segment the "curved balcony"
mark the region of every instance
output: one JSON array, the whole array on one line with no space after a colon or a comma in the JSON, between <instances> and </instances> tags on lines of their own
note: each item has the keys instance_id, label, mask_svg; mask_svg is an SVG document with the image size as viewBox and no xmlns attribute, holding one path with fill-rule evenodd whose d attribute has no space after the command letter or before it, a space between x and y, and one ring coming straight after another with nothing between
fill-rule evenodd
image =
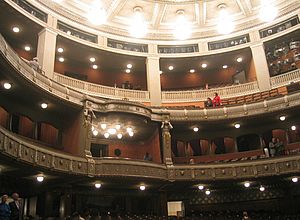
<instances>
[{"instance_id":1,"label":"curved balcony","mask_svg":"<svg viewBox=\"0 0 300 220\"><path fill-rule=\"evenodd\" d=\"M300 165L300 155L255 160L213 164L181 165L168 166L161 164L157 164L149 162L128 159L112 158L104 158L98 159L87 157L76 157L63 152L56 151L35 145L34 143L19 137L0 127L0 152L3 156L18 160L18 161L46 169L50 169L58 172L73 173L71 174L94 176L122 176L131 177L150 178L162 180L198 180L221 179L237 179L293 173L297 172Z\"/></svg>"}]
</instances>

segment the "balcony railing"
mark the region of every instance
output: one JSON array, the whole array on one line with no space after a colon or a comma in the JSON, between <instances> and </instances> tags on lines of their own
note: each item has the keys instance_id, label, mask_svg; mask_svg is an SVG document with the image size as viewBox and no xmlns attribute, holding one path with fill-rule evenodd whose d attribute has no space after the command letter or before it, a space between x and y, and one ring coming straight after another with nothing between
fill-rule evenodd
<instances>
[{"instance_id":1,"label":"balcony railing","mask_svg":"<svg viewBox=\"0 0 300 220\"><path fill-rule=\"evenodd\" d=\"M288 85L292 83L299 82L300 82L300 69L298 69L287 73L272 77L271 78L271 87L273 88L277 88L279 87Z\"/></svg>"},{"instance_id":2,"label":"balcony railing","mask_svg":"<svg viewBox=\"0 0 300 220\"><path fill-rule=\"evenodd\" d=\"M87 82L68 77L58 73L54 73L54 80L69 87L80 90L82 92L89 95L94 96L105 98L122 99L127 99L131 101L148 102L149 102L149 92L147 91L134 90L117 88L113 87L105 86Z\"/></svg>"}]
</instances>

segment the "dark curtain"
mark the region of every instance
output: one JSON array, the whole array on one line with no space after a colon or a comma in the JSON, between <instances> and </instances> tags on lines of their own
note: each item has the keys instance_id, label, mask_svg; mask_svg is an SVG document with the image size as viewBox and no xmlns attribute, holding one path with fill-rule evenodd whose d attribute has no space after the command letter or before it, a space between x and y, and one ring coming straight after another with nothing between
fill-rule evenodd
<instances>
[{"instance_id":1,"label":"dark curtain","mask_svg":"<svg viewBox=\"0 0 300 220\"><path fill-rule=\"evenodd\" d=\"M200 139L197 139L189 141L191 147L194 153L194 156L199 156L203 153L201 153L201 148Z\"/></svg>"},{"instance_id":2,"label":"dark curtain","mask_svg":"<svg viewBox=\"0 0 300 220\"><path fill-rule=\"evenodd\" d=\"M177 140L173 138L171 138L171 149L175 157L178 157L178 151L177 144Z\"/></svg>"},{"instance_id":3,"label":"dark curtain","mask_svg":"<svg viewBox=\"0 0 300 220\"><path fill-rule=\"evenodd\" d=\"M272 131L271 129L270 131L264 132L262 137L266 147L268 147L269 143L270 142L271 142L273 136Z\"/></svg>"},{"instance_id":4,"label":"dark curtain","mask_svg":"<svg viewBox=\"0 0 300 220\"><path fill-rule=\"evenodd\" d=\"M216 146L215 154L221 154L226 153L225 145L224 140L224 138L222 137L218 138L217 138L213 140L213 142Z\"/></svg>"}]
</instances>

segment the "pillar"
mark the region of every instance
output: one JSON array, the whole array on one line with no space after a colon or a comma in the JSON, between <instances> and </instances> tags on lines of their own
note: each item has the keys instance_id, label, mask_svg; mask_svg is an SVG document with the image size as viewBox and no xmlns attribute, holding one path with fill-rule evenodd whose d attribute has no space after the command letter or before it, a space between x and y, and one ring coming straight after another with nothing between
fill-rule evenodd
<instances>
[{"instance_id":1,"label":"pillar","mask_svg":"<svg viewBox=\"0 0 300 220\"><path fill-rule=\"evenodd\" d=\"M251 46L252 56L253 56L253 60L256 72L256 76L259 88L261 92L263 91L267 91L271 89L270 82L270 78L269 71L264 48L263 43L261 43Z\"/></svg>"},{"instance_id":2,"label":"pillar","mask_svg":"<svg viewBox=\"0 0 300 220\"><path fill-rule=\"evenodd\" d=\"M161 128L162 128L162 139L163 155L163 162L167 165L171 165L173 164L172 160L171 143L171 137L170 130L172 127L172 126L169 121L165 120L167 121L163 121L162 124Z\"/></svg>"},{"instance_id":3,"label":"pillar","mask_svg":"<svg viewBox=\"0 0 300 220\"><path fill-rule=\"evenodd\" d=\"M37 56L39 60L39 63L46 76L52 79L53 77L55 59L56 43L56 38L57 34L53 31L47 28L44 28L38 35L38 39Z\"/></svg>"},{"instance_id":4,"label":"pillar","mask_svg":"<svg viewBox=\"0 0 300 220\"><path fill-rule=\"evenodd\" d=\"M159 69L160 71L159 62L159 57L147 57L146 63L147 71L147 87L150 94L150 102L152 106L160 106L161 104L161 89L160 74Z\"/></svg>"}]
</instances>

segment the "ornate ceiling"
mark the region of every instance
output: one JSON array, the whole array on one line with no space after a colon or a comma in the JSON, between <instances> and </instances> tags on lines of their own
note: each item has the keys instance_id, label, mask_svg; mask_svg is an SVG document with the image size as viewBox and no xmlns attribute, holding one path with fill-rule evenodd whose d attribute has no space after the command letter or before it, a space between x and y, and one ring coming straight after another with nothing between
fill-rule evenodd
<instances>
[{"instance_id":1,"label":"ornate ceiling","mask_svg":"<svg viewBox=\"0 0 300 220\"><path fill-rule=\"evenodd\" d=\"M130 25L133 21L134 8L138 6L142 8L142 13L149 30L145 38L150 39L155 39L170 40L175 38L172 35L172 30L174 27L178 10L183 10L186 19L192 27L192 34L190 38L201 38L217 36L216 26L218 22L218 15L220 10L218 6L225 3L228 12L235 24L235 31L241 31L264 23L258 17L259 11L261 7L261 0L36 0L32 2L38 1L51 9L64 16L83 24L105 32L125 36L129 36L128 30ZM278 14L277 18L295 12L300 9L300 0L267 0L267 4L273 4L278 10ZM105 24L101 25L94 25L89 22L86 17L89 11L100 4L106 12L107 18Z\"/></svg>"}]
</instances>

